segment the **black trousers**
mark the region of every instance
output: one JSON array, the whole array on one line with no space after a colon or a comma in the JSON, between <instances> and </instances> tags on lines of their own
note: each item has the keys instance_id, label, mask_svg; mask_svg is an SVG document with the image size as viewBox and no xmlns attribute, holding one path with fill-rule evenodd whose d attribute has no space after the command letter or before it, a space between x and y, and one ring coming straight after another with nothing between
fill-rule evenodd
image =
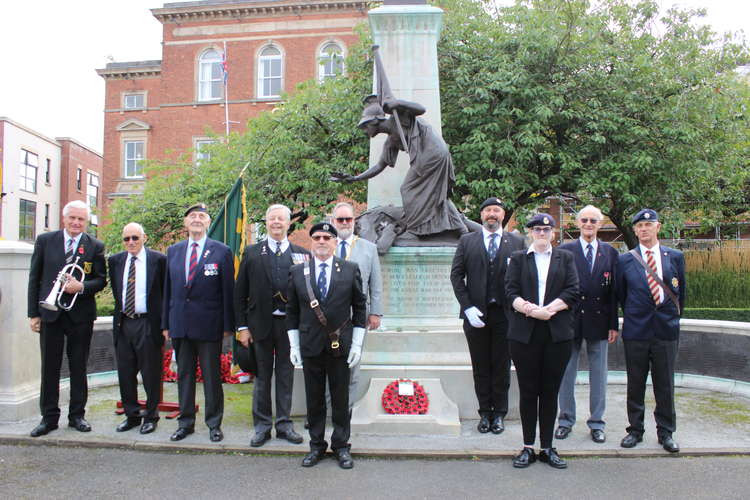
<instances>
[{"instance_id":1,"label":"black trousers","mask_svg":"<svg viewBox=\"0 0 750 500\"><path fill-rule=\"evenodd\" d=\"M307 415L309 425L310 443L311 450L326 450L329 444L324 440L326 415L326 404L325 389L327 380L331 396L333 432L331 438L331 447L334 451L344 448L350 449L349 440L350 436L349 385L349 368L346 361L346 356L335 357L325 351L317 357L303 357L303 369L306 393Z\"/></svg>"},{"instance_id":2,"label":"black trousers","mask_svg":"<svg viewBox=\"0 0 750 500\"><path fill-rule=\"evenodd\" d=\"M64 347L67 354L70 376L70 398L68 414L69 420L84 417L88 394L87 375L87 364L91 340L93 332L93 322L74 323L64 311L55 322L41 322L40 338L41 366L42 371L40 397L40 408L43 421L54 424L58 423L61 412L59 405L59 390L60 374Z\"/></svg>"},{"instance_id":3,"label":"black trousers","mask_svg":"<svg viewBox=\"0 0 750 500\"><path fill-rule=\"evenodd\" d=\"M469 349L472 365L475 392L479 403L479 414L483 416L506 416L508 409L508 394L510 383L510 355L507 337L508 323L504 310L501 306L493 305L488 307L486 316L482 318L485 324L484 328L473 328L466 319L463 326Z\"/></svg>"},{"instance_id":4,"label":"black trousers","mask_svg":"<svg viewBox=\"0 0 750 500\"><path fill-rule=\"evenodd\" d=\"M270 338L259 340L254 340L254 349L258 366L253 391L253 420L255 432L268 432L273 426L273 415L271 397L271 384L272 378L275 374L275 394L276 416L275 427L278 432L285 432L294 428L290 417L292 398L294 368L290 360L290 348L284 316L274 316L272 324L272 330Z\"/></svg>"},{"instance_id":5,"label":"black trousers","mask_svg":"<svg viewBox=\"0 0 750 500\"><path fill-rule=\"evenodd\" d=\"M221 341L201 341L185 338L172 339L172 344L176 352L178 368L178 391L180 414L178 419L180 428L193 428L195 424L196 362L199 358L203 379L205 403L204 409L205 423L211 429L220 426L223 418L224 398L220 370Z\"/></svg>"},{"instance_id":6,"label":"black trousers","mask_svg":"<svg viewBox=\"0 0 750 500\"><path fill-rule=\"evenodd\" d=\"M654 397L656 405L654 413L658 436L671 436L676 428L676 414L674 400L674 370L678 346L678 340L662 340L654 338L649 340L624 340L627 377L627 409L629 424L626 432L640 435L644 433L645 394L647 377L650 369L652 380Z\"/></svg>"},{"instance_id":7,"label":"black trousers","mask_svg":"<svg viewBox=\"0 0 750 500\"><path fill-rule=\"evenodd\" d=\"M141 409L138 403L138 386L137 375L140 371L146 395L146 411L144 415L145 421L155 422L159 420L158 407L161 397L162 351L161 347L154 339L150 326L148 318L144 317L133 319L122 316L120 335L116 342L115 349L121 400L127 417L134 420L141 418Z\"/></svg>"},{"instance_id":8,"label":"black trousers","mask_svg":"<svg viewBox=\"0 0 750 500\"><path fill-rule=\"evenodd\" d=\"M572 349L572 340L554 343L551 338L548 322L536 320L529 343L525 344L513 340L509 341L512 358L516 368L519 390L519 407L523 431L524 445L533 446L536 439L536 426L538 420L541 448L551 448L557 409L557 402L559 389Z\"/></svg>"}]
</instances>

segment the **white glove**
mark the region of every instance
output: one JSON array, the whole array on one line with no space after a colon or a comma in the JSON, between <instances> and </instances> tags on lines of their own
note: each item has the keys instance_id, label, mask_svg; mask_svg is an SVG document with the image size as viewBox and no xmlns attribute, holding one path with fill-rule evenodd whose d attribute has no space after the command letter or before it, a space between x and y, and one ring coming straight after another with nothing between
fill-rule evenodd
<instances>
[{"instance_id":1,"label":"white glove","mask_svg":"<svg viewBox=\"0 0 750 500\"><path fill-rule=\"evenodd\" d=\"M296 367L302 367L302 358L300 348L300 340L299 338L300 334L299 330L296 329L287 331L290 344L290 360L292 364Z\"/></svg>"},{"instance_id":2,"label":"white glove","mask_svg":"<svg viewBox=\"0 0 750 500\"><path fill-rule=\"evenodd\" d=\"M354 327L353 332L352 343L347 360L349 368L352 368L359 363L361 356L363 342L365 333L365 329L361 327Z\"/></svg>"},{"instance_id":3,"label":"white glove","mask_svg":"<svg viewBox=\"0 0 750 500\"><path fill-rule=\"evenodd\" d=\"M483 313L479 309L473 306L464 311L466 318L473 328L481 328L485 327L485 323L479 318L483 316Z\"/></svg>"}]
</instances>

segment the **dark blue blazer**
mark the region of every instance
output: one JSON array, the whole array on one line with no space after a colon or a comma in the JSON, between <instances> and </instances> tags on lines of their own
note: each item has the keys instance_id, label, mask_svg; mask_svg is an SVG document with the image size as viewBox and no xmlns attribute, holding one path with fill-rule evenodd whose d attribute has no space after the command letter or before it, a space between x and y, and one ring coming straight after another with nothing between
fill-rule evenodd
<instances>
[{"instance_id":1,"label":"dark blue blazer","mask_svg":"<svg viewBox=\"0 0 750 500\"><path fill-rule=\"evenodd\" d=\"M663 302L657 307L650 292L644 268L628 252L619 256L616 272L616 292L624 313L624 321L622 335L623 340L647 340L655 337L664 340L676 340L679 336L679 328L680 314L671 300L665 295ZM660 245L663 281L677 295L681 312L684 306L685 292L685 264L683 252Z\"/></svg>"},{"instance_id":2,"label":"dark blue blazer","mask_svg":"<svg viewBox=\"0 0 750 500\"><path fill-rule=\"evenodd\" d=\"M618 330L618 307L615 289L615 276L619 252L610 245L599 240L593 270L589 272L589 266L579 239L557 247L570 252L575 256L575 264L579 280L580 299L574 308L575 318L575 337L590 340L601 340L608 339L608 330Z\"/></svg>"},{"instance_id":3,"label":"dark blue blazer","mask_svg":"<svg viewBox=\"0 0 750 500\"><path fill-rule=\"evenodd\" d=\"M168 329L170 338L187 338L203 341L222 341L224 331L234 332L234 311L233 298L234 276L234 261L231 249L223 243L207 238L203 253L199 256L197 272L190 286L186 286L185 261L187 246L187 239L169 247L167 253L167 272L165 282L162 321L162 329ZM206 275L206 270L215 267L219 271L215 274Z\"/></svg>"}]
</instances>

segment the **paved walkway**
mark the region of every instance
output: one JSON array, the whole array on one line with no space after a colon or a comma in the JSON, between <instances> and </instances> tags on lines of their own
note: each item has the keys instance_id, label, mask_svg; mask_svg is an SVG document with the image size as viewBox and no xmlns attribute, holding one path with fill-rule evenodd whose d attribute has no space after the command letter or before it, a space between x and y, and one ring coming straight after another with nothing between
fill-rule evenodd
<instances>
[{"instance_id":1,"label":"paved walkway","mask_svg":"<svg viewBox=\"0 0 750 500\"><path fill-rule=\"evenodd\" d=\"M161 419L156 432L143 436L135 429L125 433L115 433L115 427L124 418L113 413L119 394L116 386L91 388L87 417L93 428L92 433L81 433L64 426L44 437L31 438L28 433L38 422L38 418L15 423L0 423L0 444L57 445L168 451L178 450L221 453L252 452L279 454L302 454L308 450L306 443L295 445L273 438L261 448L250 448L251 428L250 401L252 385L225 385L226 408L223 429L226 440L216 444L209 441L207 427L199 420L195 433L179 443L169 442L169 437L177 426L176 421ZM681 447L681 455L750 455L750 398L703 390L676 388L678 427L674 437ZM396 436L369 434L353 434L351 440L353 453L360 456L442 457L462 458L485 457L511 457L523 445L520 420L506 421L506 431L502 435L480 434L476 431L476 420L463 421L461 436L438 436L430 435ZM604 456L635 457L667 455L657 442L652 413L654 404L652 395L647 393L646 432L643 443L628 451L618 445L625 432L625 385L611 384L608 391L607 424L607 442L603 444L592 443L585 424L588 406L588 385L577 385L578 421L571 435L564 441L555 441L555 445L563 456ZM165 384L165 400L176 400L176 384ZM296 418L296 429L307 438L300 418ZM198 387L198 404L202 405L202 389ZM64 407L61 425L66 423Z\"/></svg>"}]
</instances>

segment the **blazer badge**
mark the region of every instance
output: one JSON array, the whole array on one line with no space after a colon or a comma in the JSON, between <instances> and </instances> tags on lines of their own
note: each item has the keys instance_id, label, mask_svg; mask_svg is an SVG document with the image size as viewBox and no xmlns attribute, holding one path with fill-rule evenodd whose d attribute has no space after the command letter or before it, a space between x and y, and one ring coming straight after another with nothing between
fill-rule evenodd
<instances>
[{"instance_id":1,"label":"blazer badge","mask_svg":"<svg viewBox=\"0 0 750 500\"><path fill-rule=\"evenodd\" d=\"M206 263L208 264L204 264L204 275L207 276L215 276L219 274L219 268L218 263Z\"/></svg>"},{"instance_id":2,"label":"blazer badge","mask_svg":"<svg viewBox=\"0 0 750 500\"><path fill-rule=\"evenodd\" d=\"M674 288L677 288L679 285L679 281L677 277L673 277L671 283Z\"/></svg>"},{"instance_id":3,"label":"blazer badge","mask_svg":"<svg viewBox=\"0 0 750 500\"><path fill-rule=\"evenodd\" d=\"M309 255L302 253L291 253L291 257L294 265L299 264L309 261Z\"/></svg>"},{"instance_id":4,"label":"blazer badge","mask_svg":"<svg viewBox=\"0 0 750 500\"><path fill-rule=\"evenodd\" d=\"M83 265L84 274L90 274L92 270L92 262L84 262Z\"/></svg>"}]
</instances>

